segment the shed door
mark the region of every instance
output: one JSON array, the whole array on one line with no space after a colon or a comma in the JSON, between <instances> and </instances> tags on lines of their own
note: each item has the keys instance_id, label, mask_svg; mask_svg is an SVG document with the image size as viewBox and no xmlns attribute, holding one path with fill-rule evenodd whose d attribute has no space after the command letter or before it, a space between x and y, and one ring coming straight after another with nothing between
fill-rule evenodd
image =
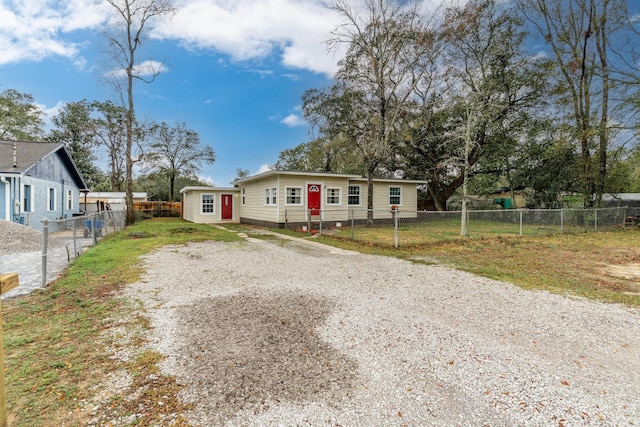
<instances>
[{"instance_id":1,"label":"shed door","mask_svg":"<svg viewBox=\"0 0 640 427\"><path fill-rule=\"evenodd\" d=\"M320 184L308 184L307 189L308 189L307 200L307 208L309 211L310 215L320 215L321 207L322 193Z\"/></svg>"},{"instance_id":2,"label":"shed door","mask_svg":"<svg viewBox=\"0 0 640 427\"><path fill-rule=\"evenodd\" d=\"M225 220L226 219L233 219L233 195L231 194L223 194L221 195L222 199L221 203L222 205L221 215L221 219Z\"/></svg>"}]
</instances>

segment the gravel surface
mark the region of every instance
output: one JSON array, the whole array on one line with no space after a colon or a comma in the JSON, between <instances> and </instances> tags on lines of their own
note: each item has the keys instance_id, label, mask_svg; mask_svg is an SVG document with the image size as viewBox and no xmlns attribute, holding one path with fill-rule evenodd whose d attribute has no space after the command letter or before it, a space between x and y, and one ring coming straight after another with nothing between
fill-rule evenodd
<instances>
[{"instance_id":1,"label":"gravel surface","mask_svg":"<svg viewBox=\"0 0 640 427\"><path fill-rule=\"evenodd\" d=\"M144 258L148 272L141 281L129 286L124 294L140 299L153 324L151 345L167 356L162 369L187 385L182 398L194 404L190 419L201 426L392 426L464 426L623 426L640 424L640 310L521 289L440 266L415 264L397 259L349 253L289 241L267 242L252 240L242 243L196 243L181 247L166 247Z\"/></svg>"},{"instance_id":2,"label":"gravel surface","mask_svg":"<svg viewBox=\"0 0 640 427\"><path fill-rule=\"evenodd\" d=\"M42 282L42 232L27 226L4 220L0 220L0 273L19 273L19 286L3 295L2 300L28 294L43 287ZM47 261L47 277L44 283L50 283L61 275L73 259L73 240L70 233L51 233L48 240ZM76 247L82 250L93 243L91 239L77 238Z\"/></svg>"}]
</instances>

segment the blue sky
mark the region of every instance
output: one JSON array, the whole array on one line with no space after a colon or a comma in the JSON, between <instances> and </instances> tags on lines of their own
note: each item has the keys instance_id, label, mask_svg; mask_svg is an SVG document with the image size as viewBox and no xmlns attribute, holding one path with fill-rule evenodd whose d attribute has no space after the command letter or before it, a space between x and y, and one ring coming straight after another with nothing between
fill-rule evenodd
<instances>
[{"instance_id":1,"label":"blue sky","mask_svg":"<svg viewBox=\"0 0 640 427\"><path fill-rule=\"evenodd\" d=\"M163 71L152 84L137 84L135 93L138 118L171 123L185 122L188 128L198 132L202 142L215 150L218 158L213 165L204 167L201 176L217 186L227 186L235 177L237 167L257 173L276 161L280 151L307 141L310 130L300 115L301 96L307 88L329 86L338 58L327 52L324 43L330 31L339 21L335 15L313 0L270 0L256 1L178 0L179 12L169 21L155 21L138 56L139 62L150 60L162 62ZM64 103L83 99L104 101L115 98L111 89L101 82L100 75L107 71L100 49L103 40L100 31L107 23L105 10L90 0L18 0L0 2L0 90L13 89L30 94L48 115L55 114Z\"/></svg>"},{"instance_id":2,"label":"blue sky","mask_svg":"<svg viewBox=\"0 0 640 427\"><path fill-rule=\"evenodd\" d=\"M339 17L323 5L325 0L174 0L179 12L170 20L154 21L147 34L149 38L137 55L138 62L149 60L160 62L164 70L151 85L138 84L135 89L136 112L140 120L167 121L170 125L181 121L200 135L202 143L209 145L216 151L217 159L213 165L204 167L201 176L215 186L227 186L235 177L237 168L248 169L253 175L276 162L281 151L309 140L310 129L301 116L301 97L306 89L329 86L341 53L328 53L325 43L333 29L340 23ZM109 70L100 51L102 41L101 30L107 26L111 7L93 0L0 0L0 90L13 89L30 94L49 116L53 115L67 102L116 100L112 91L101 82L100 75ZM425 0L426 6L437 4L442 0Z\"/></svg>"}]
</instances>

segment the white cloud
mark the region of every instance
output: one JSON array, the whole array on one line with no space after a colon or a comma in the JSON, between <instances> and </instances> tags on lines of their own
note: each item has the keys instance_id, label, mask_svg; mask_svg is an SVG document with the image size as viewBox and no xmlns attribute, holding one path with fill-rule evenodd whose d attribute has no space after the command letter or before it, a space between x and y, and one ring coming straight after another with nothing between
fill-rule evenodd
<instances>
[{"instance_id":1,"label":"white cloud","mask_svg":"<svg viewBox=\"0 0 640 427\"><path fill-rule=\"evenodd\" d=\"M266 164L262 164L259 168L255 175L256 175L267 172L273 170L273 165Z\"/></svg>"},{"instance_id":2,"label":"white cloud","mask_svg":"<svg viewBox=\"0 0 640 427\"><path fill-rule=\"evenodd\" d=\"M104 6L83 0L24 0L9 2L0 2L0 44L2 48L0 52L0 65L27 60L32 61L39 61L52 56L59 56L73 58L79 54L79 48L77 44L64 38L67 33L78 30L97 28L105 19Z\"/></svg>"},{"instance_id":3,"label":"white cloud","mask_svg":"<svg viewBox=\"0 0 640 427\"><path fill-rule=\"evenodd\" d=\"M291 114L281 120L281 122L289 127L305 126L307 124L303 117L300 116L296 114Z\"/></svg>"},{"instance_id":4,"label":"white cloud","mask_svg":"<svg viewBox=\"0 0 640 427\"><path fill-rule=\"evenodd\" d=\"M210 49L227 54L237 61L267 57L275 52L281 53L281 62L290 68L306 69L332 76L337 68L337 59L327 52L325 43L330 33L340 22L339 16L316 0L238 0L230 2L226 0L183 0L177 3L179 11L171 20L167 19L154 28L153 37L179 40L185 46L192 49Z\"/></svg>"},{"instance_id":5,"label":"white cloud","mask_svg":"<svg viewBox=\"0 0 640 427\"><path fill-rule=\"evenodd\" d=\"M168 68L160 62L156 61L148 60L136 65L133 70L134 75L142 77L150 77L164 72L168 72ZM120 78L126 77L126 70L120 68L109 71L109 75Z\"/></svg>"},{"instance_id":6,"label":"white cloud","mask_svg":"<svg viewBox=\"0 0 640 427\"><path fill-rule=\"evenodd\" d=\"M176 0L178 12L174 17L158 17L151 22L149 37L176 40L187 48L209 50L226 54L234 61L261 59L278 53L282 64L293 69L302 69L325 74L332 77L337 69L337 62L343 56L345 45L337 52L328 52L326 42L331 32L343 21L339 15L325 6L326 0ZM82 44L72 41L70 35L75 31L88 30L96 33L106 25L113 14L113 8L105 2L82 0L5 0L0 2L0 65L20 61L39 61L52 56L70 57L78 68L86 67L85 61L80 55ZM425 9L432 10L445 0L423 0Z\"/></svg>"}]
</instances>

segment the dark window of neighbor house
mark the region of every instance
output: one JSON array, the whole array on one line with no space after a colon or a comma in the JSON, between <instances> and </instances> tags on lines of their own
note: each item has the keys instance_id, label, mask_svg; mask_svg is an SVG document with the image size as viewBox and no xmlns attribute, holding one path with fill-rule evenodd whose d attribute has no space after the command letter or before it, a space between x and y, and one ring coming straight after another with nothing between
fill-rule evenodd
<instances>
[{"instance_id":1,"label":"dark window of neighbor house","mask_svg":"<svg viewBox=\"0 0 640 427\"><path fill-rule=\"evenodd\" d=\"M32 202L31 204L32 196L32 189L31 185L24 185L24 192L23 207L23 211L26 212L32 212Z\"/></svg>"},{"instance_id":2,"label":"dark window of neighbor house","mask_svg":"<svg viewBox=\"0 0 640 427\"><path fill-rule=\"evenodd\" d=\"M350 185L348 188L348 204L351 205L359 205L361 204L360 197L360 191L361 187L358 185Z\"/></svg>"},{"instance_id":3,"label":"dark window of neighbor house","mask_svg":"<svg viewBox=\"0 0 640 427\"><path fill-rule=\"evenodd\" d=\"M56 207L55 193L55 189L53 188L49 188L48 191L48 202L47 200L48 211L55 211Z\"/></svg>"}]
</instances>

